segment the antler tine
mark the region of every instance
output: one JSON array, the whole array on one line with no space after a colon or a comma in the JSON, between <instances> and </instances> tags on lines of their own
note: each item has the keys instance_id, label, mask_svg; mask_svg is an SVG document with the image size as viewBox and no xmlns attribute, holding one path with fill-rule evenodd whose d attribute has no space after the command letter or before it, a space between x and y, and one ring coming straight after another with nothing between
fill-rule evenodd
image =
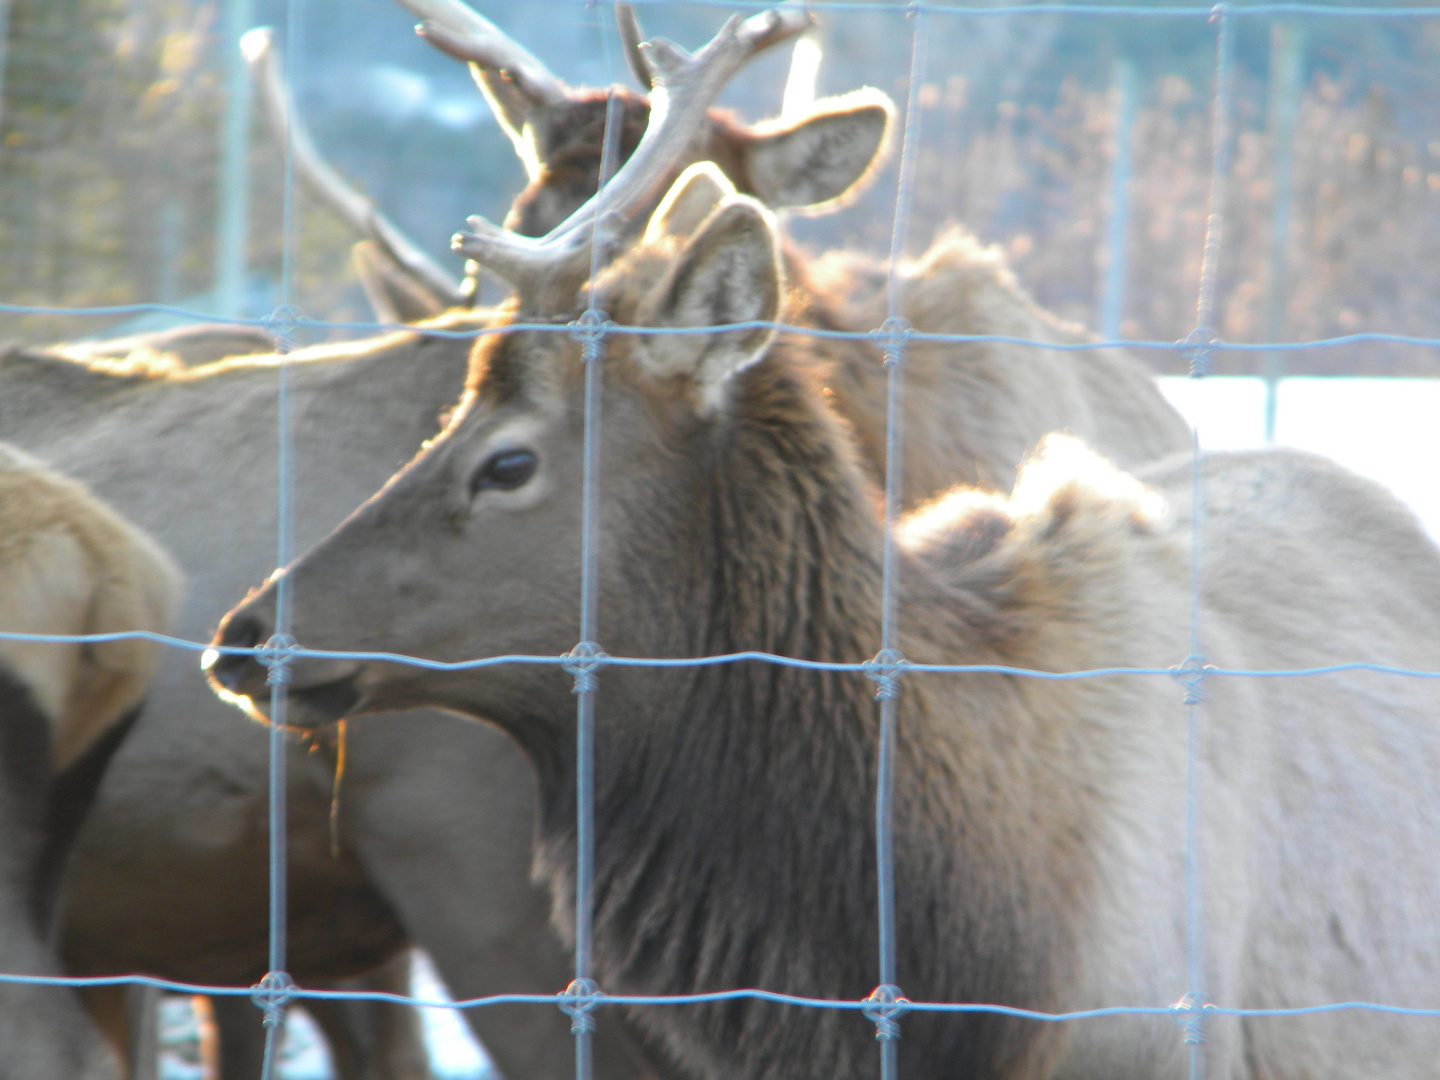
<instances>
[{"instance_id":1,"label":"antler tine","mask_svg":"<svg viewBox=\"0 0 1440 1080\"><path fill-rule=\"evenodd\" d=\"M804 33L817 25L814 17L805 6L785 6L767 10L746 20L741 27L741 36L750 43L750 55L756 54Z\"/></svg>"},{"instance_id":2,"label":"antler tine","mask_svg":"<svg viewBox=\"0 0 1440 1080\"><path fill-rule=\"evenodd\" d=\"M502 71L509 75L532 102L553 103L566 99L566 85L530 52L460 0L397 0L400 4L423 21L417 32L446 53L490 71Z\"/></svg>"},{"instance_id":3,"label":"antler tine","mask_svg":"<svg viewBox=\"0 0 1440 1080\"><path fill-rule=\"evenodd\" d=\"M241 40L242 53L256 85L274 135L283 144L288 138L297 170L322 198L358 231L375 241L400 265L407 269L447 303L454 304L465 302L459 283L375 207L372 201L348 184L320 155L306 127L295 113L288 88L283 79L271 28L257 28L246 33Z\"/></svg>"},{"instance_id":4,"label":"antler tine","mask_svg":"<svg viewBox=\"0 0 1440 1080\"><path fill-rule=\"evenodd\" d=\"M627 3L615 3L615 15L628 66L639 83L648 90L653 88L653 73L641 47L643 35L634 6ZM778 9L783 15L779 23L766 23L766 35L756 42L752 55L805 32L814 25L814 20L803 8Z\"/></svg>"},{"instance_id":5,"label":"antler tine","mask_svg":"<svg viewBox=\"0 0 1440 1080\"><path fill-rule=\"evenodd\" d=\"M634 215L650 206L656 190L702 126L707 111L736 71L759 49L800 32L811 24L810 16L801 8L772 9L743 21L733 15L706 46L693 55L665 39L656 39L643 46L655 80L646 132L629 160L597 194L543 238L535 239L515 235L477 216L469 219L473 232L455 234L451 246L515 285L525 300L568 299L564 294L582 280L589 266L589 249L597 214L604 214L604 241L629 224Z\"/></svg>"},{"instance_id":6,"label":"antler tine","mask_svg":"<svg viewBox=\"0 0 1440 1080\"><path fill-rule=\"evenodd\" d=\"M618 28L628 66L636 79L647 91L653 88L653 76L641 47L643 36L637 15L632 5L618 2L615 6L615 14Z\"/></svg>"}]
</instances>

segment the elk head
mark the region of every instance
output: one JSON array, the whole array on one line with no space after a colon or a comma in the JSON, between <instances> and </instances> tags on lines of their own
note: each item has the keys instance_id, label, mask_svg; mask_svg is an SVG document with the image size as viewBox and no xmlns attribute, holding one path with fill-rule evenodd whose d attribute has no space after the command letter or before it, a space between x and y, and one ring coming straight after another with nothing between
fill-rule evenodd
<instances>
[{"instance_id":1,"label":"elk head","mask_svg":"<svg viewBox=\"0 0 1440 1080\"><path fill-rule=\"evenodd\" d=\"M785 293L778 234L771 214L753 198L738 194L710 163L691 167L650 216L644 237L611 266L589 246L641 219L721 87L769 31L769 12L743 22L733 19L694 57L665 42L646 47L657 80L650 122L637 150L601 192L543 238L523 238L476 217L455 246L513 284L517 292L476 350L467 391L448 426L426 450L329 538L227 618L216 643L228 650L246 650L271 638L279 582L294 591L294 634L309 647L399 651L445 660L513 652L554 656L575 644L580 583L580 515L585 393L581 343L563 329L592 304L603 304L615 324L661 332L610 337L601 381L606 434L599 475L606 495L597 543L607 555L599 584L607 648L642 655L703 648L692 620L711 581L703 541L713 535L710 473L749 370L770 387L760 395L810 402L783 370L764 364ZM552 671L490 667L439 674L381 660L296 659L291 686L295 721L321 724L353 712L435 704L498 720L534 714L540 700L569 693ZM266 686L266 672L249 653L211 656L213 680L229 694L255 698ZM809 425L834 437L839 429L822 404ZM827 447L824 457L844 460L855 483L863 487L853 454ZM856 500L870 513L868 488Z\"/></svg>"},{"instance_id":2,"label":"elk head","mask_svg":"<svg viewBox=\"0 0 1440 1080\"><path fill-rule=\"evenodd\" d=\"M425 451L327 540L284 571L298 640L314 648L399 651L446 661L511 653L556 656L576 644L580 583L585 360L572 334L531 329L488 335L475 352L469 388L451 422ZM714 533L712 476L748 372L764 366L785 292L778 236L771 214L754 199L733 193L711 165L697 165L683 176L656 211L642 240L593 281L595 296L621 325L696 333L610 336L602 375L604 438L600 466L600 637L618 655L683 655L705 648L693 620L713 584L705 550ZM564 714L570 688L551 666L505 665L444 673L378 660L299 658L293 661L290 722L319 725L358 712L431 704L493 719L511 729L527 748L550 737L536 718ZM551 282L520 275L517 298L499 319L575 320L586 304L563 264L558 279L571 281L563 307ZM277 578L227 617L215 644L245 650L268 639L274 629ZM210 676L226 693L265 702L266 671L247 653L211 656ZM510 238L525 257L490 265L529 270L537 242ZM484 248L493 256L498 234Z\"/></svg>"}]
</instances>

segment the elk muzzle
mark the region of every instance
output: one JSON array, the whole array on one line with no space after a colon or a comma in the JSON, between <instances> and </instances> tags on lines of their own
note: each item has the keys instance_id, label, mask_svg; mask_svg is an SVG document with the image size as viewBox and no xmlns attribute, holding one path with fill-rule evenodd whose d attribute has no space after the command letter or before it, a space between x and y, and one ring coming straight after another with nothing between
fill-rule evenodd
<instances>
[{"instance_id":1,"label":"elk muzzle","mask_svg":"<svg viewBox=\"0 0 1440 1080\"><path fill-rule=\"evenodd\" d=\"M293 726L320 727L341 719L360 702L362 692L357 679L363 666L359 661L288 654L288 641L275 636L273 600L269 589L227 614L201 664L213 686L222 697L246 700L237 702L251 711L269 715L272 686L280 680L288 687L289 707L286 722Z\"/></svg>"}]
</instances>

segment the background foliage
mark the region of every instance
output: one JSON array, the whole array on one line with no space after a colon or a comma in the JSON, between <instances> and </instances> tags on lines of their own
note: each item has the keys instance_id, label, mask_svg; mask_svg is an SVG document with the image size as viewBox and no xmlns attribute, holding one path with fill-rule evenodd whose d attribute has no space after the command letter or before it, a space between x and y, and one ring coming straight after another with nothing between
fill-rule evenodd
<instances>
[{"instance_id":1,"label":"background foliage","mask_svg":"<svg viewBox=\"0 0 1440 1080\"><path fill-rule=\"evenodd\" d=\"M1214 29L1198 19L1088 18L1059 13L1008 17L928 16L912 254L946 221L958 220L1005 248L1020 279L1045 306L1093 326L1103 266L1116 107L1109 75L1115 58L1129 57L1139 69L1139 107L1134 130L1124 335L1174 341L1190 330L1208 198ZM9 0L3 94L0 100L0 302L71 306L163 301L205 308L214 273L217 176L225 100L220 10L213 0ZM1440 243L1440 20L1348 20L1306 19L1304 91L1295 138L1284 335L1304 339L1371 330L1434 335ZM298 101L326 154L438 257L451 259L445 241L468 213L500 214L524 178L461 66L432 52L411 34L409 13L381 0L305 0L300 21ZM1267 127L1271 25L1243 18L1237 36L1237 121L1217 329L1229 341L1264 341L1271 275L1270 222L1274 200L1274 145ZM605 7L552 2L476 4L576 84L625 79L612 32L608 53L597 46ZM903 99L909 34L898 12L824 13L822 93L872 83ZM370 318L350 265L348 228L301 191L296 210L295 300L311 316L343 320ZM255 316L272 307L281 254L281 158L258 116L251 135L249 265ZM888 250L895 171L893 166L863 201L841 215L792 223L806 244ZM1440 374L1437 351L1369 345L1310 352L1289 358L1289 370L1310 373ZM752 120L777 111L787 57L764 58L730 92L731 105ZM105 332L106 322L75 317L0 315L0 337L40 341ZM647 29L694 45L711 33L722 14L711 7L642 7ZM256 22L284 23L280 0L255 0ZM1258 355L1225 354L1220 371L1258 371ZM1179 371L1179 357L1156 352L1156 367Z\"/></svg>"}]
</instances>

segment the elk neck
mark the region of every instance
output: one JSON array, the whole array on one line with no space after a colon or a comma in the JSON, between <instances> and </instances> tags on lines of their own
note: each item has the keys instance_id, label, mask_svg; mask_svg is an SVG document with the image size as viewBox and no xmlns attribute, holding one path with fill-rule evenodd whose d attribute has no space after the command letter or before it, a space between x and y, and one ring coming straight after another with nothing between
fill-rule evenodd
<instances>
[{"instance_id":1,"label":"elk neck","mask_svg":"<svg viewBox=\"0 0 1440 1080\"><path fill-rule=\"evenodd\" d=\"M609 668L601 673L596 725L595 959L603 986L615 993L676 993L754 986L828 998L861 998L876 985L875 805L878 714L873 685L864 675L745 661L686 669ZM882 534L874 486L866 479L846 431L780 345L737 378L733 413L690 442L697 469L686 579L656 584L654 563L642 559L620 588L665 611L654 618L654 655L715 655L751 649L815 660L864 660L880 647ZM1046 1004L1064 943L1043 928L1051 896L1027 897L1009 868L1022 863L984 819L1001 769L986 765L984 712L1007 705L1003 686L975 705L911 682L901 699L896 751L896 874L901 894L899 978L915 998ZM854 1015L801 1009L777 1023L776 1006L739 1002L689 1011L681 1025L671 1009L649 1010L636 1018L686 1061L703 1061L708 1074L855 1076L873 1067L873 1028ZM979 1016L913 1022L920 1037L906 1054L925 1074L969 1062L977 1076L1008 1068L1039 1044L1013 1038L1007 1021ZM952 610L966 601L951 591L943 608L913 566L903 600L920 654L956 662L991 658L980 632L990 615ZM555 888L557 926L573 927L574 754L545 787L538 866ZM968 782L979 787L968 799L954 790ZM927 640L933 622L945 642Z\"/></svg>"}]
</instances>

